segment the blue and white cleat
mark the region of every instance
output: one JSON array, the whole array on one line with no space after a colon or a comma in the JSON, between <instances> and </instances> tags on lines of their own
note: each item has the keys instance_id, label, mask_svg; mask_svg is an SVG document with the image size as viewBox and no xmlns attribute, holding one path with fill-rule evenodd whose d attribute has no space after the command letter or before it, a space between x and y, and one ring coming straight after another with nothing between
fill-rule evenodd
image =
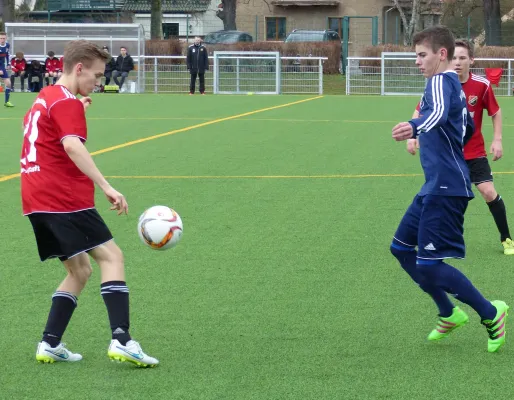
<instances>
[{"instance_id":1,"label":"blue and white cleat","mask_svg":"<svg viewBox=\"0 0 514 400\"><path fill-rule=\"evenodd\" d=\"M68 362L74 362L82 360L82 355L73 353L67 349L65 344L61 343L53 349L47 342L42 341L38 345L36 356L36 361L43 363Z\"/></svg>"},{"instance_id":2,"label":"blue and white cleat","mask_svg":"<svg viewBox=\"0 0 514 400\"><path fill-rule=\"evenodd\" d=\"M126 346L123 346L117 339L112 340L108 350L108 355L110 359L122 362L128 361L133 363L140 367L154 367L159 364L159 361L156 359L147 355L143 352L139 343L133 340L127 342Z\"/></svg>"}]
</instances>

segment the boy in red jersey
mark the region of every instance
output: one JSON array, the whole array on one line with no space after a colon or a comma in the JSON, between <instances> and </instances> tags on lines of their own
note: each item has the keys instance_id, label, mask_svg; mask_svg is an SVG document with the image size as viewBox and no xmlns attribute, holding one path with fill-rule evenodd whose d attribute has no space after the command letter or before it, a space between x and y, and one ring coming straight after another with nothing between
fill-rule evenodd
<instances>
[{"instance_id":1,"label":"boy in red jersey","mask_svg":"<svg viewBox=\"0 0 514 400\"><path fill-rule=\"evenodd\" d=\"M465 93L468 110L473 118L475 126L475 132L469 141L464 147L464 154L470 173L471 181L477 188L486 202L494 219L500 234L500 238L505 255L514 255L514 242L512 241L507 220L505 204L501 196L497 193L493 183L492 172L487 157L482 129L483 112L487 109L488 115L492 118L494 137L489 151L493 154L493 162L498 160L503 156L502 141L502 114L490 83L486 78L471 73L470 68L474 60L474 53L472 45L467 41L457 39L453 64ZM416 153L417 142L414 138L407 142L407 150L412 154ZM418 115L419 103L414 115Z\"/></svg>"},{"instance_id":2,"label":"boy in red jersey","mask_svg":"<svg viewBox=\"0 0 514 400\"><path fill-rule=\"evenodd\" d=\"M107 309L112 333L112 338L107 355L112 359L132 362L139 366L155 366L159 361L145 354L138 343L131 338L129 332L129 292L126 285L123 256L121 251L114 241L110 231L96 210L94 200L94 184L101 189L118 214L128 213L128 205L123 195L111 187L96 166L84 144L88 137L85 113L92 101L88 96L103 75L108 55L96 45L83 39L69 42L64 51L64 72L58 84L44 88L39 94L24 119L24 136L21 157L21 191L24 216L28 216L33 228L41 261L55 257L60 259L68 273L52 297L52 303L42 340L37 347L36 360L43 362L70 362L82 360L82 356L71 352L60 342L77 304L77 298L84 288L92 272L89 254L101 269L101 293ZM78 94L85 97L77 99Z\"/></svg>"},{"instance_id":3,"label":"boy in red jersey","mask_svg":"<svg viewBox=\"0 0 514 400\"><path fill-rule=\"evenodd\" d=\"M20 86L22 93L24 90L24 86L26 75L26 65L27 65L23 52L17 52L15 57L11 61L11 69L12 73L10 77L11 85L11 90L14 90L14 86L15 78L19 76L20 82Z\"/></svg>"},{"instance_id":4,"label":"boy in red jersey","mask_svg":"<svg viewBox=\"0 0 514 400\"><path fill-rule=\"evenodd\" d=\"M52 79L52 84L55 84L57 80L61 75L61 64L59 59L55 57L55 53L52 51L48 51L48 57L45 61L45 81L48 87L50 85L49 80L50 76Z\"/></svg>"}]
</instances>

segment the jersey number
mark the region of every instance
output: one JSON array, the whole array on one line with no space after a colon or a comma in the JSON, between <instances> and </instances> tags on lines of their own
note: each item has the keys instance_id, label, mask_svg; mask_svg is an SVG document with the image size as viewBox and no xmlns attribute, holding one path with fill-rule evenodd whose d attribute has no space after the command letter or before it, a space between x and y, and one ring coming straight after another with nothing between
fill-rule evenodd
<instances>
[{"instance_id":1,"label":"jersey number","mask_svg":"<svg viewBox=\"0 0 514 400\"><path fill-rule=\"evenodd\" d=\"M39 134L38 129L38 120L41 114L41 111L37 111L33 114L31 113L24 131L24 137L28 138L29 145L27 150L27 144L24 144L23 153L23 157L20 162L25 165L27 162L32 163L36 162L37 152L35 144Z\"/></svg>"},{"instance_id":2,"label":"jersey number","mask_svg":"<svg viewBox=\"0 0 514 400\"><path fill-rule=\"evenodd\" d=\"M463 134L462 139L464 142L465 135L466 137L467 123L467 108L463 108L462 112L463 124L462 129L463 127Z\"/></svg>"}]
</instances>

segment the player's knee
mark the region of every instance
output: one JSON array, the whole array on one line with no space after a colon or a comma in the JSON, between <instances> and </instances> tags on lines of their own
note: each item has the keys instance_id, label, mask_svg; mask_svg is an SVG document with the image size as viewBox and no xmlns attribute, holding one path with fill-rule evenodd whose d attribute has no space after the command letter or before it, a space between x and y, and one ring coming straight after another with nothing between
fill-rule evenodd
<instances>
[{"instance_id":1,"label":"player's knee","mask_svg":"<svg viewBox=\"0 0 514 400\"><path fill-rule=\"evenodd\" d=\"M442 276L441 276L443 261L441 260L435 260L425 261L420 263L418 259L417 269L420 274L425 282L431 285L436 285L437 287L439 281L441 281Z\"/></svg>"},{"instance_id":2,"label":"player's knee","mask_svg":"<svg viewBox=\"0 0 514 400\"><path fill-rule=\"evenodd\" d=\"M394 238L390 246L390 251L394 257L400 260L402 259L408 254L415 252L415 248L412 246L407 246L401 243L395 239Z\"/></svg>"},{"instance_id":3,"label":"player's knee","mask_svg":"<svg viewBox=\"0 0 514 400\"><path fill-rule=\"evenodd\" d=\"M90 264L83 264L72 269L68 269L68 274L83 285L85 285L90 278L93 272L92 268Z\"/></svg>"},{"instance_id":4,"label":"player's knee","mask_svg":"<svg viewBox=\"0 0 514 400\"><path fill-rule=\"evenodd\" d=\"M486 202L490 202L496 199L497 195L497 193L495 189L493 184L490 182L488 182L477 186L482 196Z\"/></svg>"}]
</instances>

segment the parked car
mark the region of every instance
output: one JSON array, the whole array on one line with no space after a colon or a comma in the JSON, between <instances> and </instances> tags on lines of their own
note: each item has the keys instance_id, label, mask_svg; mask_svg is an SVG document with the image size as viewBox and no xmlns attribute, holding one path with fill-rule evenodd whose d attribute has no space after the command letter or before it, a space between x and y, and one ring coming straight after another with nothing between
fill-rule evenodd
<instances>
[{"instance_id":1,"label":"parked car","mask_svg":"<svg viewBox=\"0 0 514 400\"><path fill-rule=\"evenodd\" d=\"M336 31L330 30L324 30L320 31L312 30L297 30L295 29L286 37L285 42L306 42L329 41L342 41L339 35Z\"/></svg>"},{"instance_id":2,"label":"parked car","mask_svg":"<svg viewBox=\"0 0 514 400\"><path fill-rule=\"evenodd\" d=\"M253 37L249 33L240 31L232 30L222 30L220 31L212 32L206 35L202 42L205 44L228 44L242 42L253 42Z\"/></svg>"},{"instance_id":3,"label":"parked car","mask_svg":"<svg viewBox=\"0 0 514 400\"><path fill-rule=\"evenodd\" d=\"M295 29L286 37L285 42L289 43L296 42L315 42L332 41L336 41L340 42L342 47L342 39L336 31L332 30L305 30ZM339 72L343 74L343 52L341 47L341 59L339 63Z\"/></svg>"}]
</instances>

